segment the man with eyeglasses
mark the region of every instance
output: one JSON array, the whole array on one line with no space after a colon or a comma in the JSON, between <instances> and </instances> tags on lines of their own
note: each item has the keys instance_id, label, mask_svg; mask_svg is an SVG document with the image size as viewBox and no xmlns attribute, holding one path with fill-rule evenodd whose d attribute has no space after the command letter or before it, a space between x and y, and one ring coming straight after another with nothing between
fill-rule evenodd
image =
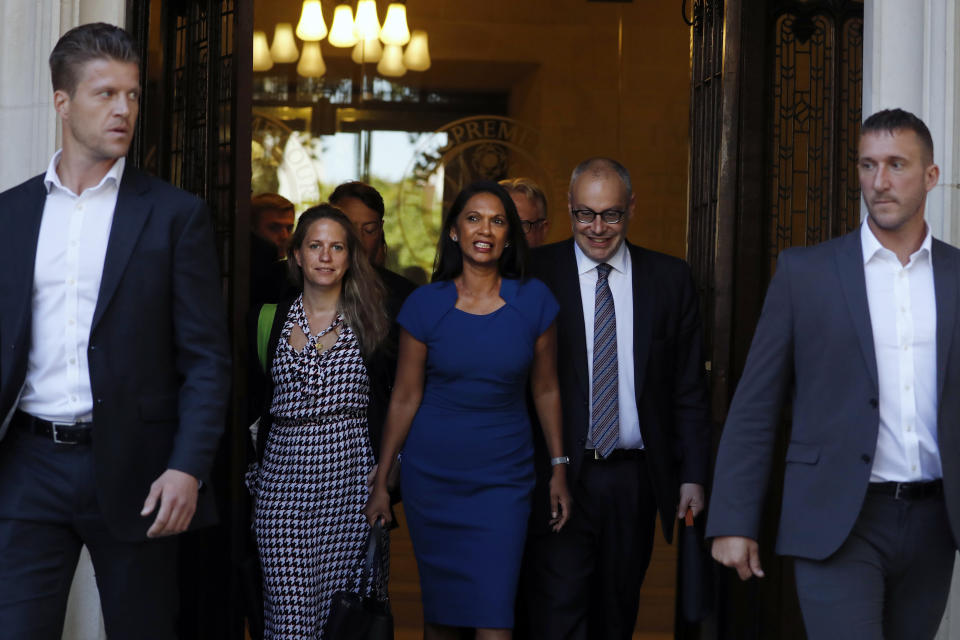
<instances>
[{"instance_id":1,"label":"man with eyeglasses","mask_svg":"<svg viewBox=\"0 0 960 640\"><path fill-rule=\"evenodd\" d=\"M385 245L383 233L383 221L385 213L384 201L380 193L372 186L360 181L351 181L338 185L329 197L329 202L343 212L350 220L370 261L381 280L387 293L387 311L392 323L409 294L416 288L415 284L406 278L383 267ZM394 322L386 344L378 358L368 360L368 372L371 378L372 393L367 418L374 427L371 431L377 441L372 443L374 452L379 452L379 436L386 413L396 367L397 340L399 336ZM381 379L383 383L377 383L376 379Z\"/></svg>"},{"instance_id":2,"label":"man with eyeglasses","mask_svg":"<svg viewBox=\"0 0 960 640\"><path fill-rule=\"evenodd\" d=\"M547 217L547 203L545 195L539 185L530 178L520 177L502 180L498 183L507 190L515 204L528 245L532 249L544 244L549 229L549 221Z\"/></svg>"},{"instance_id":3,"label":"man with eyeglasses","mask_svg":"<svg viewBox=\"0 0 960 640\"><path fill-rule=\"evenodd\" d=\"M551 464L570 464L568 476L575 503L569 523L557 534L544 526L550 519L540 506L549 504L545 496L534 496L523 579L528 637L539 639L631 639L638 610L640 588L651 556L657 512L661 516L665 538L671 541L675 519L691 509L695 515L703 508L710 442L710 430L697 295L688 265L684 261L625 242L636 201L627 170L613 159L592 157L576 167L570 180L569 201L573 238L532 251L529 272L549 286L559 302L557 362L563 412L564 449L570 459L553 459ZM550 475L543 440L537 439L537 492L546 492Z\"/></svg>"}]
</instances>

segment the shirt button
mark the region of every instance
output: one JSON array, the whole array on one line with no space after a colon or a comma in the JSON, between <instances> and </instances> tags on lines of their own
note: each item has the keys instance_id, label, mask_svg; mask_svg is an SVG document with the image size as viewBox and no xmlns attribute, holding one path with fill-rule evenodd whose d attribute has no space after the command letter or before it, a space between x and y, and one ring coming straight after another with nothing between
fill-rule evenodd
<instances>
[{"instance_id":1,"label":"shirt button","mask_svg":"<svg viewBox=\"0 0 960 640\"><path fill-rule=\"evenodd\" d=\"M917 470L917 466L916 465L912 465L910 470L915 472Z\"/></svg>"},{"instance_id":2,"label":"shirt button","mask_svg":"<svg viewBox=\"0 0 960 640\"><path fill-rule=\"evenodd\" d=\"M903 346L903 350L905 351L909 350L909 344L904 344Z\"/></svg>"},{"instance_id":3,"label":"shirt button","mask_svg":"<svg viewBox=\"0 0 960 640\"><path fill-rule=\"evenodd\" d=\"M75 279L71 278L68 280L68 284L72 286L76 284L76 283Z\"/></svg>"},{"instance_id":4,"label":"shirt button","mask_svg":"<svg viewBox=\"0 0 960 640\"><path fill-rule=\"evenodd\" d=\"M72 326L75 324L75 320L73 319L69 319L68 321L68 325L71 326Z\"/></svg>"},{"instance_id":5,"label":"shirt button","mask_svg":"<svg viewBox=\"0 0 960 640\"><path fill-rule=\"evenodd\" d=\"M909 384L907 385L905 385L904 388L905 391L910 391L911 388Z\"/></svg>"},{"instance_id":6,"label":"shirt button","mask_svg":"<svg viewBox=\"0 0 960 640\"><path fill-rule=\"evenodd\" d=\"M76 364L76 359L74 358L70 358L69 363L72 364Z\"/></svg>"},{"instance_id":7,"label":"shirt button","mask_svg":"<svg viewBox=\"0 0 960 640\"><path fill-rule=\"evenodd\" d=\"M76 395L72 395L71 398L71 400L75 402L78 401L78 397Z\"/></svg>"},{"instance_id":8,"label":"shirt button","mask_svg":"<svg viewBox=\"0 0 960 640\"><path fill-rule=\"evenodd\" d=\"M906 430L908 432L912 432L912 425L907 425Z\"/></svg>"}]
</instances>

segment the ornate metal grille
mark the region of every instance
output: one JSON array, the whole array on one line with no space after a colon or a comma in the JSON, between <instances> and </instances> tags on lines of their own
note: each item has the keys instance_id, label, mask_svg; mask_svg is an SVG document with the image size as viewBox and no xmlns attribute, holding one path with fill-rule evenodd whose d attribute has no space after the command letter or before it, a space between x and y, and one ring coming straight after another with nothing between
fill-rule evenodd
<instances>
[{"instance_id":1,"label":"ornate metal grille","mask_svg":"<svg viewBox=\"0 0 960 640\"><path fill-rule=\"evenodd\" d=\"M233 123L233 63L235 16L235 0L200 0L191 2L174 3L167 22L174 34L168 42L168 59L172 64L170 76L172 103L169 112L169 129L170 133L168 163L169 179L172 183L196 194L207 201L212 211L220 253L225 295L230 293L229 281L232 275L234 191L232 131Z\"/></svg>"},{"instance_id":2,"label":"ornate metal grille","mask_svg":"<svg viewBox=\"0 0 960 640\"><path fill-rule=\"evenodd\" d=\"M859 189L856 174L856 146L861 116L862 76L862 7L859 3L831 0L821 2L787 3L795 6L783 8L774 16L770 118L771 126L769 221L769 267L772 274L779 252L786 247L816 244L854 228L859 220Z\"/></svg>"},{"instance_id":3,"label":"ornate metal grille","mask_svg":"<svg viewBox=\"0 0 960 640\"><path fill-rule=\"evenodd\" d=\"M699 290L704 330L704 353L712 353L713 327L714 273L720 144L722 129L722 85L724 0L704 0L695 4L692 43L690 149L690 211L688 223L688 258Z\"/></svg>"}]
</instances>

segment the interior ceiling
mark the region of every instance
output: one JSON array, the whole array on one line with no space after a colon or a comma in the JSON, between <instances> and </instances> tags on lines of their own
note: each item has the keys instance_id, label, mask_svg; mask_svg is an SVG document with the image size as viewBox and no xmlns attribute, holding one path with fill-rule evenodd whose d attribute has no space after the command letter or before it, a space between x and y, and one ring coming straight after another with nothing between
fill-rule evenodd
<instances>
[{"instance_id":1,"label":"interior ceiling","mask_svg":"<svg viewBox=\"0 0 960 640\"><path fill-rule=\"evenodd\" d=\"M401 83L431 89L454 91L493 92L506 92L537 68L537 63L523 62L453 60L441 60L432 55L431 68L424 72L409 72L397 80ZM254 29L265 31L269 42L272 42L274 25L279 22L289 22L296 26L302 2L298 0L254 0ZM331 72L340 72L347 67L355 64L350 59L351 49L333 47L326 39L321 42L322 54ZM268 73L276 74L278 70L288 67L289 73L294 75L296 63L277 65ZM333 14L325 3L324 14L329 29ZM374 65L370 65L370 73L375 73ZM297 39L297 43L300 47L303 43Z\"/></svg>"}]
</instances>

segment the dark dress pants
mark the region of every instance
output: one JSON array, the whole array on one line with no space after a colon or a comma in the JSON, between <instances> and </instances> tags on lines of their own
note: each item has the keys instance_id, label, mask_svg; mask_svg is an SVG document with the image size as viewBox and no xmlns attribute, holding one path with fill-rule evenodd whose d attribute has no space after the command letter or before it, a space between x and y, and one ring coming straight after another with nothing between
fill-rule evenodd
<instances>
[{"instance_id":1,"label":"dark dress pants","mask_svg":"<svg viewBox=\"0 0 960 640\"><path fill-rule=\"evenodd\" d=\"M95 491L92 448L88 445L55 444L51 439L11 428L0 444L0 637L36 640L61 640L67 598L82 545L86 545L90 551L102 604L106 631L111 640L168 640L176 637L175 627L178 603L177 582L177 549L175 537L133 543L117 540L109 531L99 511Z\"/></svg>"},{"instance_id":2,"label":"dark dress pants","mask_svg":"<svg viewBox=\"0 0 960 640\"><path fill-rule=\"evenodd\" d=\"M934 638L946 606L954 563L955 549L942 496L911 500L868 494L851 534L838 551L824 561L795 558L795 573L799 599L809 640L841 638L845 640L926 640Z\"/></svg>"},{"instance_id":3,"label":"dark dress pants","mask_svg":"<svg viewBox=\"0 0 960 640\"><path fill-rule=\"evenodd\" d=\"M642 458L610 461L597 461L592 459L584 461L578 481L570 484L574 502L571 518L558 534L532 527L527 544L522 585L527 613L525 621L527 631L519 630L518 637L527 637L537 640L614 640L631 638L636 623L641 585L650 560L655 529L656 505L645 462Z\"/></svg>"}]
</instances>

